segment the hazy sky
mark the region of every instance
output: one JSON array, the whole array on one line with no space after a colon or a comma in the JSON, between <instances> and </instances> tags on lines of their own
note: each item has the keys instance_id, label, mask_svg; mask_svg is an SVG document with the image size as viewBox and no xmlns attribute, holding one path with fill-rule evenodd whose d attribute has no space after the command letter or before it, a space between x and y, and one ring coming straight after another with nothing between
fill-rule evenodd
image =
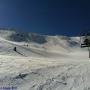
<instances>
[{"instance_id":1,"label":"hazy sky","mask_svg":"<svg viewBox=\"0 0 90 90\"><path fill-rule=\"evenodd\" d=\"M0 0L0 27L2 28L6 27L7 28L15 28L19 30L28 31L43 34L62 34L71 35L75 35L79 34L82 29L86 29L90 28L90 0Z\"/></svg>"}]
</instances>

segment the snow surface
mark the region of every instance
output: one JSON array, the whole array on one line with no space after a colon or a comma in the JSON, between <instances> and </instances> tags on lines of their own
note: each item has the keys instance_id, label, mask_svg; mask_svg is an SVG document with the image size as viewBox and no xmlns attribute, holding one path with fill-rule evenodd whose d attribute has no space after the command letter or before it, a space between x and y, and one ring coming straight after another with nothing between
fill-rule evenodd
<instances>
[{"instance_id":1,"label":"snow surface","mask_svg":"<svg viewBox=\"0 0 90 90\"><path fill-rule=\"evenodd\" d=\"M57 36L44 36L36 34L30 33L23 33L15 31L7 30L0 30L0 86L0 90L4 90L2 89L1 88L10 87L14 87L17 88L12 90L90 90L90 60L88 57L88 53L87 48L81 49L80 46L80 38L78 37ZM18 48L17 49L17 51L13 51L14 47Z\"/></svg>"}]
</instances>

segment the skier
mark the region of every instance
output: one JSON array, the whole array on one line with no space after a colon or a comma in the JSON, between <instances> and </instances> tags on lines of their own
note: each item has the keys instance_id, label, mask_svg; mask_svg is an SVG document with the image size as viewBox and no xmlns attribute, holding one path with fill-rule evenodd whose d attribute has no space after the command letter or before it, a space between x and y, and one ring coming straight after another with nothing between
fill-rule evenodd
<instances>
[{"instance_id":1,"label":"skier","mask_svg":"<svg viewBox=\"0 0 90 90\"><path fill-rule=\"evenodd\" d=\"M17 51L16 47L15 46L13 50L16 51Z\"/></svg>"}]
</instances>

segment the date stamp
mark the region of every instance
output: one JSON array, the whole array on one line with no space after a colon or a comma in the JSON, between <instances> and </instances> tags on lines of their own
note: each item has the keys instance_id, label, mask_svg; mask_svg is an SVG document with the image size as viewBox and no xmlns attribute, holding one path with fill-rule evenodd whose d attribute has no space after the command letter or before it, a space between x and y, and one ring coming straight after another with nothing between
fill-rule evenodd
<instances>
[{"instance_id":1,"label":"date stamp","mask_svg":"<svg viewBox=\"0 0 90 90\"><path fill-rule=\"evenodd\" d=\"M0 90L17 90L17 87L0 87Z\"/></svg>"}]
</instances>

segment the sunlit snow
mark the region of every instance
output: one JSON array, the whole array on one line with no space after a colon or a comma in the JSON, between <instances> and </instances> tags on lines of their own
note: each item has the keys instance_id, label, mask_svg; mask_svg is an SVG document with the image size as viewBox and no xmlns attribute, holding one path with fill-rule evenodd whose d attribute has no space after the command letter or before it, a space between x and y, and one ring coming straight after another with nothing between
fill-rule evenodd
<instances>
[{"instance_id":1,"label":"sunlit snow","mask_svg":"<svg viewBox=\"0 0 90 90\"><path fill-rule=\"evenodd\" d=\"M57 36L45 36L29 33L22 33L14 31L5 30L1 30L0 33L0 87L16 87L16 90L90 90L90 60L88 57L88 53L87 48L82 49L81 47L80 49L80 38L78 37ZM17 51L14 51L13 48L16 47Z\"/></svg>"}]
</instances>

